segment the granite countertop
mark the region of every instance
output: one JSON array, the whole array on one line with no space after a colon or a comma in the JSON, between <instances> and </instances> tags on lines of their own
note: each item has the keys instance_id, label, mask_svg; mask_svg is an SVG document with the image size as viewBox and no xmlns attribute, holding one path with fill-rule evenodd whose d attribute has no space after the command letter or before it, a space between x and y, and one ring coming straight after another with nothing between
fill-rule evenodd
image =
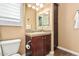
<instances>
[{"instance_id":1,"label":"granite countertop","mask_svg":"<svg viewBox=\"0 0 79 59\"><path fill-rule=\"evenodd\" d=\"M32 37L45 35L51 34L51 32L49 31L43 31L39 32L26 32L26 35Z\"/></svg>"}]
</instances>

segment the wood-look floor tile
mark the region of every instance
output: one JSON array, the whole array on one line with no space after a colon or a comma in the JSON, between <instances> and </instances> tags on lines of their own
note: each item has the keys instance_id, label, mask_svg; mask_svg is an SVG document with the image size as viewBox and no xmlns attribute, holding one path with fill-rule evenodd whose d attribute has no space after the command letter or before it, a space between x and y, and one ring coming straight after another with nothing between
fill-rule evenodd
<instances>
[{"instance_id":1,"label":"wood-look floor tile","mask_svg":"<svg viewBox=\"0 0 79 59\"><path fill-rule=\"evenodd\" d=\"M54 56L76 56L68 52L62 51L64 50L56 49L54 53Z\"/></svg>"}]
</instances>

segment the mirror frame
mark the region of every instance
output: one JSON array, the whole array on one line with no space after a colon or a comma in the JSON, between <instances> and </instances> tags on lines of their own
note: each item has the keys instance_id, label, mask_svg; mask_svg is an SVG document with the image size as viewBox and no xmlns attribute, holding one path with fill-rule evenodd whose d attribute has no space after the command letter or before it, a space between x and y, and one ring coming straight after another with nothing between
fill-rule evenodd
<instances>
[{"instance_id":1,"label":"mirror frame","mask_svg":"<svg viewBox=\"0 0 79 59\"><path fill-rule=\"evenodd\" d=\"M43 13L38 15L37 17L38 19L37 18L38 22L38 26L48 26L50 25L50 11L47 11ZM43 22L44 19L45 21L44 16L45 14L47 17L46 21L47 20L48 21L47 25L43 25L44 20ZM39 21L39 17L42 17L41 21ZM40 22L42 22L41 25L40 24ZM46 14L47 13L49 14Z\"/></svg>"}]
</instances>

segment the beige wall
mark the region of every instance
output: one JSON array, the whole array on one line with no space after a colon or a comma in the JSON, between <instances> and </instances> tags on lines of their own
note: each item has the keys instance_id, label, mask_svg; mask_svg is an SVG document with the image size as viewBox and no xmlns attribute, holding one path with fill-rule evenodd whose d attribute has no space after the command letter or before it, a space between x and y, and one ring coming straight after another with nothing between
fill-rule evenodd
<instances>
[{"instance_id":1,"label":"beige wall","mask_svg":"<svg viewBox=\"0 0 79 59\"><path fill-rule=\"evenodd\" d=\"M1 30L1 39L6 40L6 39L15 38L22 37L22 33L23 35L22 30L23 32L22 28L23 27L11 27L7 26L9 27L5 26L2 26L1 28L0 26Z\"/></svg>"},{"instance_id":2,"label":"beige wall","mask_svg":"<svg viewBox=\"0 0 79 59\"><path fill-rule=\"evenodd\" d=\"M26 6L26 25L29 24L31 25L32 30L35 29L36 29L36 11L33 9ZM28 20L29 18L29 22Z\"/></svg>"},{"instance_id":3,"label":"beige wall","mask_svg":"<svg viewBox=\"0 0 79 59\"><path fill-rule=\"evenodd\" d=\"M14 27L8 26L0 26L0 33L1 35L0 40L6 40L11 39L20 38L21 40L21 42L19 52L22 54L24 54L25 50L25 35L24 37L25 33L25 29L24 26L25 28L24 24L25 20L24 17L25 17L23 12L22 19L23 26L19 27L15 27L14 25ZM23 11L24 13L24 8L25 6L23 4Z\"/></svg>"},{"instance_id":4,"label":"beige wall","mask_svg":"<svg viewBox=\"0 0 79 59\"><path fill-rule=\"evenodd\" d=\"M79 10L79 4L59 4L59 46L69 49L74 51L79 52L79 30L78 29L74 29L74 21L75 11L78 10Z\"/></svg>"}]
</instances>

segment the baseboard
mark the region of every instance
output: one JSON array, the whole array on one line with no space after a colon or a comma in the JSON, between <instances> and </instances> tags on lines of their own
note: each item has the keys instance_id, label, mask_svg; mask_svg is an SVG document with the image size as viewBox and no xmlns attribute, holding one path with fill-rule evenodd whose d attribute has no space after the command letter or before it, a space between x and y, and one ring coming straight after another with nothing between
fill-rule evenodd
<instances>
[{"instance_id":1,"label":"baseboard","mask_svg":"<svg viewBox=\"0 0 79 59\"><path fill-rule=\"evenodd\" d=\"M79 56L79 53L71 50L67 49L63 47L58 46L57 48L65 51L73 54Z\"/></svg>"}]
</instances>

